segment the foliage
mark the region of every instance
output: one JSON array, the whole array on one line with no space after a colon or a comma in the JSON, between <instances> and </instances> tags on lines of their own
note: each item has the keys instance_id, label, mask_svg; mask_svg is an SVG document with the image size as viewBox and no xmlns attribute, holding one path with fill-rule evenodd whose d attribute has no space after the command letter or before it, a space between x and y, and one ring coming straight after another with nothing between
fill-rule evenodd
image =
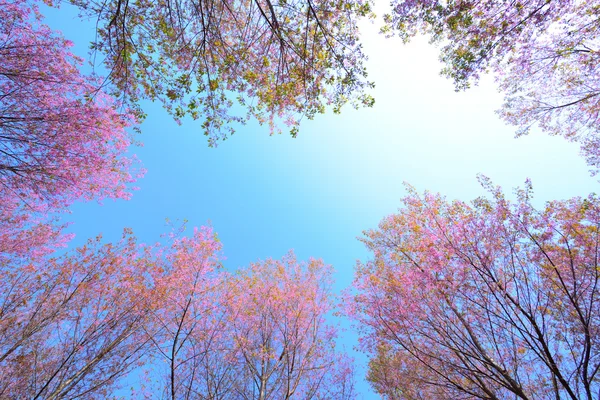
<instances>
[{"instance_id":1,"label":"foliage","mask_svg":"<svg viewBox=\"0 0 600 400\"><path fill-rule=\"evenodd\" d=\"M358 292L351 304L351 313L361 324L362 346L371 356L369 378L376 390L388 399L462 398L469 399L497 399L508 398L533 399L593 399L600 389L600 324L598 246L600 238L600 203L595 196L550 202L539 212L530 203L531 189L519 191L517 203L507 201L498 188L487 185L494 195L492 199L478 198L469 205L459 201L449 202L439 195L427 193L421 196L411 189L398 213L385 218L377 230L365 232L364 242L373 253L375 259L358 267L354 285Z\"/></svg>"},{"instance_id":2,"label":"foliage","mask_svg":"<svg viewBox=\"0 0 600 400\"><path fill-rule=\"evenodd\" d=\"M96 91L97 80L81 75L76 66L82 62L69 52L70 43L39 22L39 14L22 0L0 3L0 181L0 199L20 198L32 210L42 207L41 203L57 208L68 206L75 199L128 198L128 185L133 179L129 172L132 160L124 155L133 139L124 129L135 121L129 116L115 111L116 105L106 95Z\"/></svg>"},{"instance_id":3,"label":"foliage","mask_svg":"<svg viewBox=\"0 0 600 400\"><path fill-rule=\"evenodd\" d=\"M27 249L46 252L67 237L59 238L61 229L47 213L62 211L77 199L129 198L135 159L125 156L133 138L125 129L134 122L133 118L116 110L117 105L106 95L97 91L98 80L81 75L77 67L82 61L68 51L72 44L40 22L41 18L36 8L21 0L0 2L0 253L21 253Z\"/></svg>"},{"instance_id":4,"label":"foliage","mask_svg":"<svg viewBox=\"0 0 600 400\"><path fill-rule=\"evenodd\" d=\"M388 24L384 31L398 33L405 41L418 32L430 34L433 41L442 44L441 59L445 66L441 73L453 79L458 89L464 89L479 78L480 73L491 70L496 73L500 87L506 94L506 102L499 113L508 122L519 127L517 135L526 134L533 125L537 124L545 131L553 135L561 135L572 141L580 142L581 150L589 165L596 170L600 168L600 138L598 134L600 105L599 56L600 35L599 4L594 1L562 0L558 1L534 0L503 2L489 0L474 2L460 0L449 1L393 0L393 13L386 17Z\"/></svg>"},{"instance_id":5,"label":"foliage","mask_svg":"<svg viewBox=\"0 0 600 400\"><path fill-rule=\"evenodd\" d=\"M0 398L105 398L114 390L118 380L136 366L150 347L146 333L149 309L152 305L153 289L149 279L152 266L149 249L140 248L131 234L126 232L121 243L100 245L100 236L68 255L34 262L12 260L9 264L0 262L0 345Z\"/></svg>"},{"instance_id":6,"label":"foliage","mask_svg":"<svg viewBox=\"0 0 600 400\"><path fill-rule=\"evenodd\" d=\"M201 268L187 268L184 264L178 273L192 290L172 291L180 299L167 302L173 306L161 319L161 326L168 328L160 331L161 354L168 363L165 382L169 382L170 388L162 393L170 399L191 397L237 399L354 399L353 371L350 359L334 350L336 330L325 322L325 317L330 308L331 297L329 287L331 269L320 261L312 260L306 264L297 262L294 255L290 253L280 261L270 260L253 264L231 275L224 272L211 278L213 269L208 258ZM163 322L169 317L173 320L170 325ZM204 285L196 285L199 275ZM207 244L214 243L204 235Z\"/></svg>"},{"instance_id":7,"label":"foliage","mask_svg":"<svg viewBox=\"0 0 600 400\"><path fill-rule=\"evenodd\" d=\"M327 323L325 318L331 307L330 287L332 269L319 260L310 260L307 264L298 262L292 252L279 261L271 260L255 263L227 278L224 286L227 294L227 319L230 335L233 340L235 353L231 354L232 368L231 373L235 398L276 399L343 399L354 398L352 370L348 358L334 350L336 329Z\"/></svg>"},{"instance_id":8,"label":"foliage","mask_svg":"<svg viewBox=\"0 0 600 400\"><path fill-rule=\"evenodd\" d=\"M142 387L134 388L134 397L253 399L349 399L355 396L351 359L335 350L336 329L324 321L332 303L329 291L331 268L314 259L306 264L297 262L291 253L281 261L267 260L231 275L220 269L221 245L211 228L196 229L191 237L175 235L169 245L141 246L128 229L118 244L102 244L100 237L60 257L40 256L34 259L18 257L0 259L0 369L0 398L108 398L125 382L135 382L133 371L152 370Z\"/></svg>"},{"instance_id":9,"label":"foliage","mask_svg":"<svg viewBox=\"0 0 600 400\"><path fill-rule=\"evenodd\" d=\"M296 135L298 122L302 115L311 118L331 105L336 111L349 100L368 105L372 105L372 99L362 91L371 85L365 81L364 59L358 39L357 19L370 15L370 1L254 0L213 0L198 2L183 0L168 1L126 0L97 1L93 0L72 0L83 15L97 21L98 35L92 46L93 51L103 54L114 95L129 104L137 104L140 99L160 99L168 111L179 121L185 116L204 119L203 129L212 147L233 132L232 123L256 118L260 123L268 122L273 134L277 118L292 126L292 134ZM234 97L247 115L236 115L231 110ZM138 106L138 115L144 115Z\"/></svg>"},{"instance_id":10,"label":"foliage","mask_svg":"<svg viewBox=\"0 0 600 400\"><path fill-rule=\"evenodd\" d=\"M194 397L200 390L195 387L195 381L206 374L218 373L218 365L210 365L210 368L199 368L208 360L217 364L227 349L218 346L217 336L221 333L222 324L217 319L219 296L219 274L221 245L211 228L205 227L194 231L193 238L175 237L168 252L162 256L165 261L160 272L155 278L158 294L157 303L159 304L154 313L152 323L154 327L151 337L159 363L152 363L153 372L161 374L165 379L153 387L156 394L173 399ZM218 382L214 390L221 394ZM207 341L205 348L200 344L203 340ZM165 368L160 368L161 363Z\"/></svg>"}]
</instances>

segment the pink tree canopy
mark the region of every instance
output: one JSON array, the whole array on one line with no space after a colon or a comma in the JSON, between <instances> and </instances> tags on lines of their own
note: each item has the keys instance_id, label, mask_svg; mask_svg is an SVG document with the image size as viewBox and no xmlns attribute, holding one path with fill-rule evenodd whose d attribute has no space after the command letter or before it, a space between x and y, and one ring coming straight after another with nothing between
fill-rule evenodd
<instances>
[{"instance_id":1,"label":"pink tree canopy","mask_svg":"<svg viewBox=\"0 0 600 400\"><path fill-rule=\"evenodd\" d=\"M130 232L125 232L123 240L116 244L101 244L99 237L62 257L39 260L4 263L0 260L0 369L0 398L39 398L48 399L81 397L88 398L108 398L118 386L119 380L139 364L151 348L147 333L152 327L150 318L156 295L151 279L157 264L150 248L140 247Z\"/></svg>"},{"instance_id":2,"label":"pink tree canopy","mask_svg":"<svg viewBox=\"0 0 600 400\"><path fill-rule=\"evenodd\" d=\"M217 270L219 244L215 242L211 231L205 230L197 234L201 240L179 242L177 252L164 278L166 298L157 314L156 334L152 339L164 361L163 376L156 384L149 384L148 392L161 393L164 398L179 399L194 397L268 400L291 399L324 399L339 400L355 398L353 361L343 353L335 349L336 329L325 318L332 309L332 297L330 292L331 268L316 259L306 263L298 262L292 253L279 260L271 260L255 263L232 274Z\"/></svg>"},{"instance_id":3,"label":"pink tree canopy","mask_svg":"<svg viewBox=\"0 0 600 400\"><path fill-rule=\"evenodd\" d=\"M517 135L526 134L532 126L538 125L551 135L561 135L569 140L579 142L582 154L595 172L600 168L600 138L598 130L600 123L600 38L598 4L594 1L561 0L557 1L535 0L508 2L488 0L474 2L470 1L393 0L391 14L387 16L386 32L399 34L405 41L419 32L429 34L433 41L441 44L441 60L445 65L442 73L454 80L457 90L466 88L477 80L482 72L494 71L500 87L506 95L506 102L499 113L506 121L518 127Z\"/></svg>"},{"instance_id":4,"label":"pink tree canopy","mask_svg":"<svg viewBox=\"0 0 600 400\"><path fill-rule=\"evenodd\" d=\"M68 50L73 45L43 24L36 6L22 0L8 1L0 0L0 253L17 253L25 247L49 251L60 230L49 218L47 214L63 210L78 199L129 198L131 184L139 174L134 169L135 159L126 154L134 138L126 129L136 121L133 117L118 110L118 104L97 89L99 80L81 74L78 67L82 62ZM47 246L44 245L43 236L48 238Z\"/></svg>"},{"instance_id":5,"label":"pink tree canopy","mask_svg":"<svg viewBox=\"0 0 600 400\"><path fill-rule=\"evenodd\" d=\"M599 276L600 204L596 196L549 202L543 210L537 210L530 204L530 190L519 191L518 202L512 203L504 198L499 189L491 188L493 199L479 198L469 204L459 201L449 202L439 195L427 193L420 195L411 189L398 213L385 218L377 230L365 232L364 242L373 253L373 260L358 266L354 286L357 292L349 308L360 325L362 347L370 356L369 379L378 392L390 399L462 398L473 399L560 399L596 399L600 389L600 331Z\"/></svg>"},{"instance_id":6,"label":"pink tree canopy","mask_svg":"<svg viewBox=\"0 0 600 400\"><path fill-rule=\"evenodd\" d=\"M188 237L178 233L168 244L140 245L131 231L126 230L120 242L106 244L98 237L60 257L41 256L30 261L26 258L0 259L0 390L0 398L108 398L127 382L134 397L184 399L197 397L265 400L270 399L351 399L355 397L352 359L335 349L336 329L325 318L332 309L331 268L316 259L302 264L290 253L282 261L266 260L229 275L221 269L221 245L211 228L202 227ZM146 379L139 380L135 377L144 370L149 371Z\"/></svg>"}]
</instances>

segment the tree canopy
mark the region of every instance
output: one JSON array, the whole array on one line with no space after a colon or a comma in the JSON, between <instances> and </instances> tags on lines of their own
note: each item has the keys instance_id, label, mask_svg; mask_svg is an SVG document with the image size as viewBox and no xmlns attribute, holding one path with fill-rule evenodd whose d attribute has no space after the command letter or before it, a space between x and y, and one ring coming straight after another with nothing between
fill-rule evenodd
<instances>
[{"instance_id":1,"label":"tree canopy","mask_svg":"<svg viewBox=\"0 0 600 400\"><path fill-rule=\"evenodd\" d=\"M479 198L469 204L459 201L449 202L439 195L427 193L420 195L411 189L398 213L385 218L377 230L365 232L364 242L373 254L373 260L358 266L354 286L357 292L350 306L351 313L360 324L363 348L370 356L368 377L377 391L388 399L421 399L436 398L501 399L505 398L534 399L594 399L600 389L600 320L598 250L600 235L600 205L596 196L549 202L543 210L536 210L530 203L530 190L521 190L516 204L507 201L498 188L491 188L493 199Z\"/></svg>"},{"instance_id":2,"label":"tree canopy","mask_svg":"<svg viewBox=\"0 0 600 400\"><path fill-rule=\"evenodd\" d=\"M126 130L136 122L132 115L121 111L122 107L109 96L97 89L101 82L97 78L84 75L78 70L82 60L69 52L72 43L42 23L42 18L36 5L22 0L0 1L0 253L15 253L37 249L46 251L57 244L60 228L53 224L50 215L58 211L63 211L75 201L110 198L129 198L134 180L142 173L134 157L126 154L133 142L133 133Z\"/></svg>"},{"instance_id":3,"label":"tree canopy","mask_svg":"<svg viewBox=\"0 0 600 400\"><path fill-rule=\"evenodd\" d=\"M83 15L97 21L98 35L92 46L93 50L103 55L112 93L126 104L137 105L138 116L144 115L138 101L142 99L161 100L168 111L179 121L185 116L203 120L203 129L212 147L234 131L233 122L243 123L252 118L268 123L272 133L278 130L279 123L287 124L295 136L299 120L304 116L310 118L330 107L337 111L346 103L372 105L373 101L364 90L371 86L367 81L357 22L361 18L371 15L371 1L253 0L214 0L195 2L184 0L136 1L124 0L97 1L93 0L74 0Z\"/></svg>"},{"instance_id":4,"label":"tree canopy","mask_svg":"<svg viewBox=\"0 0 600 400\"><path fill-rule=\"evenodd\" d=\"M355 399L353 361L334 347L337 330L326 318L334 303L330 288L331 268L318 259L300 263L291 252L281 260L258 262L231 275L221 268L221 245L210 227L195 229L190 237L175 235L168 244L148 246L139 243L130 230L125 230L121 242L103 244L100 236L59 257L8 260L0 258L0 368L0 398L107 398L122 386L124 377L135 383L135 369L151 371L149 379L134 384L132 396L175 399L208 398L273 400L286 399Z\"/></svg>"},{"instance_id":5,"label":"tree canopy","mask_svg":"<svg viewBox=\"0 0 600 400\"><path fill-rule=\"evenodd\" d=\"M495 74L500 88L506 95L506 101L499 113L504 120L518 127L517 135L526 134L532 126L538 126L550 134L563 136L569 140L580 142L582 154L594 171L600 169L600 140L598 128L600 124L600 72L599 68L600 20L597 1L561 1L534 0L503 2L488 0L475 2L459 0L453 1L393 0L391 13L386 16L387 25L383 30L390 34L397 34L406 40L418 33L429 34L433 42L441 45L440 59L446 65L441 73L454 80L457 90L464 89L478 80L481 74L490 71Z\"/></svg>"}]
</instances>

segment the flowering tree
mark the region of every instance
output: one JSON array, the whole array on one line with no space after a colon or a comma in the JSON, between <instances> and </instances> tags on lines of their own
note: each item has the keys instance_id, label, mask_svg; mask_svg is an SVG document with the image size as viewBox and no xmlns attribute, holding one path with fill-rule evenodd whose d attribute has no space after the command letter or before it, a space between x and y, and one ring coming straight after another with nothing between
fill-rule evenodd
<instances>
[{"instance_id":1,"label":"flowering tree","mask_svg":"<svg viewBox=\"0 0 600 400\"><path fill-rule=\"evenodd\" d=\"M353 371L350 359L334 350L336 330L325 322L325 315L331 309L329 289L331 269L320 261L312 260L306 264L297 262L291 253L279 261L270 260L254 264L231 275L224 272L211 276L217 261L213 258L218 247L210 231L199 234L203 237L192 249L191 242L181 242L178 254L183 250L185 257L177 257L165 276L168 282L176 275L179 285L169 285L170 298L164 302L154 341L167 365L165 378L150 388L153 393L162 393L165 398L180 399L193 397L204 398L247 399L354 399Z\"/></svg>"},{"instance_id":2,"label":"flowering tree","mask_svg":"<svg viewBox=\"0 0 600 400\"><path fill-rule=\"evenodd\" d=\"M75 199L118 198L128 197L127 186L133 179L129 171L131 160L124 156L133 139L124 129L134 121L128 116L117 112L113 103L107 96L97 91L97 82L80 74L77 68L81 61L69 52L70 43L39 22L40 17L35 8L22 0L4 1L0 3L0 195L3 207L15 207L10 200L16 198L34 212L43 207L66 207Z\"/></svg>"},{"instance_id":3,"label":"flowering tree","mask_svg":"<svg viewBox=\"0 0 600 400\"><path fill-rule=\"evenodd\" d=\"M99 237L68 255L36 262L27 261L4 263L0 259L0 347L0 398L106 398L114 389L119 379L137 365L150 348L147 336L154 295L151 279L155 265L150 249L139 247L128 231L121 243L101 245Z\"/></svg>"},{"instance_id":4,"label":"flowering tree","mask_svg":"<svg viewBox=\"0 0 600 400\"><path fill-rule=\"evenodd\" d=\"M356 99L356 103L372 104L372 99L363 94L363 89L370 85L365 81L364 58L358 40L357 19L370 14L370 1L317 2L310 0L276 1L266 0L213 0L198 2L184 1L75 0L84 15L97 20L99 34L92 48L105 55L105 62L115 94L127 102L136 103L140 98L159 99L178 121L185 116L204 119L203 128L212 146L232 132L231 122L243 122L254 116L260 123L268 122L273 133L277 117L292 127L292 134L296 134L296 126L302 114L308 117L324 112L325 106L332 105L336 111L349 100ZM235 97L248 114L235 116L229 110Z\"/></svg>"},{"instance_id":5,"label":"flowering tree","mask_svg":"<svg viewBox=\"0 0 600 400\"><path fill-rule=\"evenodd\" d=\"M157 294L155 299L158 305L154 312L152 321L153 325L151 337L158 360L167 361L161 371L164 379L156 390L166 398L174 399L195 397L198 392L196 381L204 372L217 372L217 367L199 368L204 363L218 363L218 356L215 360L210 356L225 350L214 345L222 329L218 316L219 298L218 294L219 284L217 270L220 265L219 256L221 245L211 228L204 227L194 231L193 237L175 237L171 246L162 256L163 265L154 279ZM217 398L221 398L222 392L216 384ZM152 365L155 373L159 370L156 365Z\"/></svg>"},{"instance_id":6,"label":"flowering tree","mask_svg":"<svg viewBox=\"0 0 600 400\"><path fill-rule=\"evenodd\" d=\"M600 168L600 138L598 134L600 103L599 36L598 2L567 0L556 1L534 0L503 2L488 0L476 2L464 1L437 1L393 0L393 12L387 16L387 32L397 32L405 41L418 32L430 34L433 41L442 43L441 59L446 66L441 73L454 79L457 89L463 89L478 78L480 73L492 70L497 74L500 87L506 94L506 102L499 114L507 121L519 127L518 135L524 134L536 123L551 135L559 134L571 140L580 142L583 156L594 169Z\"/></svg>"},{"instance_id":7,"label":"flowering tree","mask_svg":"<svg viewBox=\"0 0 600 400\"><path fill-rule=\"evenodd\" d=\"M15 259L15 262L33 262L63 246L71 237L71 235L67 235L62 232L64 225L57 222L56 218L42 220L42 217L36 218L37 223L32 221L33 219L32 215L25 212L14 214L14 209L9 208L5 209L0 209L0 263L9 263L9 260Z\"/></svg>"},{"instance_id":8,"label":"flowering tree","mask_svg":"<svg viewBox=\"0 0 600 400\"><path fill-rule=\"evenodd\" d=\"M331 269L318 260L299 264L291 252L281 261L267 260L231 275L220 270L220 243L211 228L204 227L194 231L193 237L173 236L170 246L141 246L127 229L120 243L102 245L100 237L61 257L53 258L43 255L32 260L22 257L0 258L0 368L0 398L108 398L126 377L133 383L132 370L151 370L147 378L132 388L136 397L181 399L185 398L310 399L351 399L355 396L352 364L348 357L335 350L336 329L324 320L331 307L330 283Z\"/></svg>"},{"instance_id":9,"label":"flowering tree","mask_svg":"<svg viewBox=\"0 0 600 400\"><path fill-rule=\"evenodd\" d=\"M0 254L21 254L25 251L48 252L59 243L61 227L48 217L48 213L60 211L78 199L127 198L130 184L134 179L132 159L125 156L132 139L125 128L133 123L132 117L117 112L111 99L97 90L98 81L81 75L76 66L82 62L69 52L70 43L42 24L36 8L21 0L6 1L0 0Z\"/></svg>"},{"instance_id":10,"label":"flowering tree","mask_svg":"<svg viewBox=\"0 0 600 400\"><path fill-rule=\"evenodd\" d=\"M354 286L358 292L352 303L351 311L361 325L363 347L371 356L369 378L377 391L389 399L457 398L478 399L518 398L523 399L594 399L600 392L600 322L598 248L600 237L600 203L596 197L549 202L540 212L529 203L530 189L519 191L518 201L512 204L504 198L499 189L491 188L493 199L478 198L470 205L459 201L448 202L441 196L427 193L421 196L411 190L399 212L384 219L377 230L366 232L365 242L374 255L373 260L358 267Z\"/></svg>"},{"instance_id":11,"label":"flowering tree","mask_svg":"<svg viewBox=\"0 0 600 400\"><path fill-rule=\"evenodd\" d=\"M228 356L232 363L231 380L232 390L236 398L265 400L270 399L339 399L354 398L352 369L347 358L334 350L335 329L326 323L325 316L330 309L330 298L331 268L318 260L311 260L306 264L297 262L293 254L289 253L281 261L269 260L251 265L228 278L225 285L227 296L227 320L234 352Z\"/></svg>"}]
</instances>

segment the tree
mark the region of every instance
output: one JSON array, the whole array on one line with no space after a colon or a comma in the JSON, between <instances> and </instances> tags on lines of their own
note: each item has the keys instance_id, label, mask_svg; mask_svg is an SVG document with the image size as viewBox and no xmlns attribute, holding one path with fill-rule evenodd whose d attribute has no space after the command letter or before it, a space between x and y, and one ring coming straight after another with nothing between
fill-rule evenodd
<instances>
[{"instance_id":1,"label":"tree","mask_svg":"<svg viewBox=\"0 0 600 400\"><path fill-rule=\"evenodd\" d=\"M207 337L213 318L204 310L209 310L218 288L214 283L220 245L211 229L202 227L188 238L180 232L173 236L170 246L157 245L147 246L138 244L131 231L125 230L123 238L118 244L101 244L101 236L91 240L85 245L60 257L41 256L32 261L22 256L10 260L0 259L0 335L0 398L108 398L126 377L133 382L131 372L144 366L160 372L163 359L167 361L166 380L155 389L157 393L166 393L171 398L189 398L190 392L185 393L188 383L183 375L192 350L197 350L199 346L191 347L192 338ZM211 345L210 351L225 351Z\"/></svg>"},{"instance_id":2,"label":"tree","mask_svg":"<svg viewBox=\"0 0 600 400\"><path fill-rule=\"evenodd\" d=\"M133 138L125 129L135 121L131 116L116 111L117 105L106 95L97 91L98 80L81 75L77 67L82 61L68 51L72 44L39 22L41 18L36 8L21 0L0 2L0 199L3 208L26 207L28 212L46 212L50 209L64 208L77 199L128 198L128 185L134 180L130 170L132 159L125 156Z\"/></svg>"},{"instance_id":3,"label":"tree","mask_svg":"<svg viewBox=\"0 0 600 400\"><path fill-rule=\"evenodd\" d=\"M121 243L101 245L99 237L67 255L57 258L47 258L37 262L24 260L5 263L0 260L0 361L0 398L106 398L115 388L121 378L142 361L151 348L148 333L151 329L150 312L155 305L155 292L151 278L157 265L150 247L140 247L130 232L126 231Z\"/></svg>"},{"instance_id":4,"label":"tree","mask_svg":"<svg viewBox=\"0 0 600 400\"><path fill-rule=\"evenodd\" d=\"M518 201L511 203L504 198L500 190L485 183L493 194L493 199L479 198L469 204L458 201L448 202L441 196L427 193L421 197L411 188L398 213L385 218L377 230L365 232L364 242L374 255L373 260L358 267L354 284L357 293L351 304L351 314L360 322L363 348L371 355L369 378L377 391L389 399L463 398L472 399L594 399L600 392L600 322L599 285L600 202L595 196L550 202L539 212L530 204L531 188L518 191Z\"/></svg>"},{"instance_id":5,"label":"tree","mask_svg":"<svg viewBox=\"0 0 600 400\"><path fill-rule=\"evenodd\" d=\"M219 317L219 278L218 273L221 245L211 228L194 229L193 238L175 237L169 250L163 256L165 263L159 274L154 277L157 293L157 301L160 305L156 308L152 320L154 325L150 339L154 345L157 358L166 362L166 367L161 369L163 380L155 391L162 394L164 398L177 399L196 397L199 391L196 382L203 373L213 373L218 372L217 364L227 350L216 346L223 326ZM214 398L221 398L225 393L220 389L220 385L209 385L209 393L214 392ZM205 361L209 364L206 369L199 368ZM157 365L152 365L153 369L157 372Z\"/></svg>"},{"instance_id":6,"label":"tree","mask_svg":"<svg viewBox=\"0 0 600 400\"><path fill-rule=\"evenodd\" d=\"M63 233L65 225L58 222L56 217L52 218L35 217L31 214L24 212L14 214L14 208L8 207L4 209L0 208L0 263L8 264L12 258L17 262L22 262L24 261L33 262L63 246L73 236Z\"/></svg>"},{"instance_id":7,"label":"tree","mask_svg":"<svg viewBox=\"0 0 600 400\"><path fill-rule=\"evenodd\" d=\"M0 251L1 255L47 253L69 237L59 235L63 228L48 214L63 210L77 199L128 198L131 184L138 175L135 171L135 159L126 155L133 138L125 129L135 121L132 116L118 112L116 103L96 89L99 83L95 78L83 76L77 67L82 61L69 52L70 43L41 23L41 17L35 7L21 0L7 1L0 0Z\"/></svg>"},{"instance_id":8,"label":"tree","mask_svg":"<svg viewBox=\"0 0 600 400\"><path fill-rule=\"evenodd\" d=\"M175 234L170 245L140 246L130 230L125 230L122 240L116 244L102 244L99 236L85 245L60 257L40 256L32 260L22 257L0 258L0 372L0 398L108 398L127 378L136 397L254 399L354 399L354 374L351 361L345 354L335 350L336 329L324 320L331 307L330 282L331 268L316 260L299 264L291 252L281 261L267 260L231 275L220 270L221 245L211 228L201 227L191 237ZM132 372L153 371L138 387Z\"/></svg>"},{"instance_id":9,"label":"tree","mask_svg":"<svg viewBox=\"0 0 600 400\"><path fill-rule=\"evenodd\" d=\"M355 98L357 103L371 105L373 101L362 90L372 85L365 81L364 59L358 39L357 19L370 14L370 1L315 2L311 0L272 1L268 0L213 0L198 2L183 1L74 0L83 15L96 20L99 31L92 50L103 54L114 95L127 104L136 104L141 99L161 100L166 108L178 121L185 116L204 119L203 128L212 147L233 132L232 122L244 122L254 116L260 123L268 122L273 133L278 118L291 126L293 136L297 131L296 127L302 115L311 118L331 104L337 112L344 103ZM235 115L229 111L235 98L247 115ZM142 109L137 107L138 115L143 115Z\"/></svg>"},{"instance_id":10,"label":"tree","mask_svg":"<svg viewBox=\"0 0 600 400\"><path fill-rule=\"evenodd\" d=\"M221 272L215 280L211 275L215 244L210 231L204 231L201 242L206 246L200 264L195 254L191 260L178 259L166 276L174 273L183 286L172 286L172 295L161 312L159 327L164 327L155 340L168 365L166 379L159 381L158 388L151 391L172 399L197 398L249 399L354 399L353 373L352 364L346 356L334 349L336 330L324 321L332 303L329 291L331 269L320 261L312 260L306 264L297 262L291 252L281 261L270 260L253 264L232 274ZM180 243L187 248L183 254L191 255L190 242Z\"/></svg>"},{"instance_id":11,"label":"tree","mask_svg":"<svg viewBox=\"0 0 600 400\"><path fill-rule=\"evenodd\" d=\"M232 360L231 378L235 398L264 400L271 399L339 399L354 398L352 369L346 356L335 351L336 329L325 322L325 318L331 307L330 286L332 269L318 260L310 260L307 264L297 262L292 252L279 261L270 260L253 264L229 277L225 285L227 296L227 321L234 352L227 357Z\"/></svg>"},{"instance_id":12,"label":"tree","mask_svg":"<svg viewBox=\"0 0 600 400\"><path fill-rule=\"evenodd\" d=\"M433 42L442 43L441 58L446 67L441 72L454 80L457 89L464 89L478 80L480 74L491 70L496 73L500 88L506 93L506 102L499 113L508 122L519 127L517 136L526 134L535 123L552 135L560 134L570 140L580 142L582 154L595 171L600 168L600 137L598 133L600 105L599 18L597 1L558 1L536 0L501 2L489 0L476 2L464 1L437 1L393 0L393 12L386 17L388 24L384 31L397 33L405 40L419 32L430 34Z\"/></svg>"}]
</instances>

